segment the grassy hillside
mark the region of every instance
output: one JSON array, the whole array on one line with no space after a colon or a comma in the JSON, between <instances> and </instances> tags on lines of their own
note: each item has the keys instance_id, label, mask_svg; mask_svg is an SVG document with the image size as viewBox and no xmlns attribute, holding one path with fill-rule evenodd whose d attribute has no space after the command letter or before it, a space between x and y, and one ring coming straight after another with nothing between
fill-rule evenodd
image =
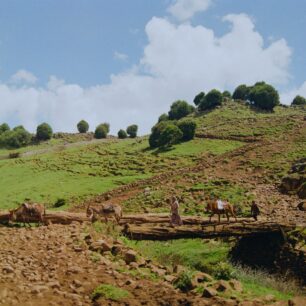
<instances>
[{"instance_id":1,"label":"grassy hillside","mask_svg":"<svg viewBox=\"0 0 306 306\"><path fill-rule=\"evenodd\" d=\"M184 212L188 214L201 213L203 209L196 204L203 199L203 194L215 193L237 204L250 201L253 197L248 193L250 186L240 180L242 176L255 169L261 177L265 173L267 179L276 182L290 167L291 162L306 155L306 132L304 118L306 111L300 108L289 108L277 107L274 113L260 113L241 103L228 102L222 107L210 112L192 115L198 123L197 135L214 137L223 139L215 139L197 138L189 142L176 145L168 151L149 150L147 137L125 140L111 139L94 142L83 142L88 139L78 135L65 135L61 138L35 146L19 149L24 154L21 158L0 160L1 178L0 209L6 209L15 206L26 198L47 204L50 208L57 198L65 198L70 205L81 202L86 198L108 191L118 186L186 166L196 167L207 162L212 162L212 166L205 171L197 171L178 176L154 188L151 197L144 199L142 194L137 194L126 201L125 211L138 211L145 206L153 211L164 211L168 209L160 203L172 188L182 197ZM253 145L251 153L243 152L243 146L248 146L243 137L256 136L259 141L269 141L263 145ZM8 154L9 150L0 150L0 156ZM230 173L239 173L238 177L228 178ZM220 156L217 162L212 160L215 156ZM237 148L242 148L237 154L233 153ZM241 141L232 140L234 136ZM33 154L27 156L28 150Z\"/></svg>"}]
</instances>

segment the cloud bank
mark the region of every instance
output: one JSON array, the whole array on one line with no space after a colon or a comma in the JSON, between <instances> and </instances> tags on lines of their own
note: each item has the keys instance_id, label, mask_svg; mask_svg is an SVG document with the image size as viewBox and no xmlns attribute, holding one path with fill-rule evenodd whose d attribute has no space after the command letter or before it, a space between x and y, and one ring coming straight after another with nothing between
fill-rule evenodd
<instances>
[{"instance_id":1,"label":"cloud bank","mask_svg":"<svg viewBox=\"0 0 306 306\"><path fill-rule=\"evenodd\" d=\"M39 123L44 121L49 122L56 131L75 131L77 122L82 119L88 120L92 129L101 122L109 121L111 125L111 132L116 134L119 129L135 123L139 125L140 133L148 133L160 114L168 110L171 103L178 99L185 99L191 103L195 95L202 90L207 91L213 88L232 90L241 83L252 84L258 81L264 80L275 85L286 83L290 76L288 71L291 55L291 51L284 38L265 45L262 36L256 30L251 18L244 14L231 15L224 16L223 21L229 23L230 27L227 33L219 38L212 29L202 26L193 26L189 23L179 24L174 24L166 18L153 17L147 24L145 29L148 41L138 65L127 71L111 76L109 83L84 88L77 84L68 84L54 76L50 77L49 82L44 87L30 86L14 86L6 84L0 84L0 122L16 122L33 131ZM184 1L176 1L182 5ZM24 82L28 77L23 77Z\"/></svg>"}]
</instances>

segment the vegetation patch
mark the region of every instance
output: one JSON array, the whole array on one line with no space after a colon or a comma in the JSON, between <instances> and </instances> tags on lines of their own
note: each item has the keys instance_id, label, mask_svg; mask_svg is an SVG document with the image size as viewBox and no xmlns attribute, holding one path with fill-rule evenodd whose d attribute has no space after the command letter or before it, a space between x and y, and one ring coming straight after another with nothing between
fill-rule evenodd
<instances>
[{"instance_id":1,"label":"vegetation patch","mask_svg":"<svg viewBox=\"0 0 306 306\"><path fill-rule=\"evenodd\" d=\"M129 296L129 292L128 291L109 284L101 284L93 291L92 295L92 299L95 300L96 300L102 297L103 298L115 301L119 301L128 297Z\"/></svg>"}]
</instances>

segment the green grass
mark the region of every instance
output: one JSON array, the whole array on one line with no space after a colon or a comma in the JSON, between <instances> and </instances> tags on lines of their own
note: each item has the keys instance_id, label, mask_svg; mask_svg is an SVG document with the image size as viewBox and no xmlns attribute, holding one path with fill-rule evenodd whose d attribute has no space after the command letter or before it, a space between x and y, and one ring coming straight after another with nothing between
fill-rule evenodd
<instances>
[{"instance_id":1,"label":"green grass","mask_svg":"<svg viewBox=\"0 0 306 306\"><path fill-rule=\"evenodd\" d=\"M101 284L93 291L92 295L92 299L95 300L100 298L100 297L114 301L119 301L128 297L129 296L129 292L128 291L109 284Z\"/></svg>"}]
</instances>

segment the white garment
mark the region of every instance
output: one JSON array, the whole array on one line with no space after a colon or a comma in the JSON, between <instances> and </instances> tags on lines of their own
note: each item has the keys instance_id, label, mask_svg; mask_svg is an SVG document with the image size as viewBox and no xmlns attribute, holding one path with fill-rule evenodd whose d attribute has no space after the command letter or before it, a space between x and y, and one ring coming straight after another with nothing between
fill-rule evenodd
<instances>
[{"instance_id":1,"label":"white garment","mask_svg":"<svg viewBox=\"0 0 306 306\"><path fill-rule=\"evenodd\" d=\"M217 200L217 204L218 210L223 210L224 208L224 204L222 200Z\"/></svg>"}]
</instances>

